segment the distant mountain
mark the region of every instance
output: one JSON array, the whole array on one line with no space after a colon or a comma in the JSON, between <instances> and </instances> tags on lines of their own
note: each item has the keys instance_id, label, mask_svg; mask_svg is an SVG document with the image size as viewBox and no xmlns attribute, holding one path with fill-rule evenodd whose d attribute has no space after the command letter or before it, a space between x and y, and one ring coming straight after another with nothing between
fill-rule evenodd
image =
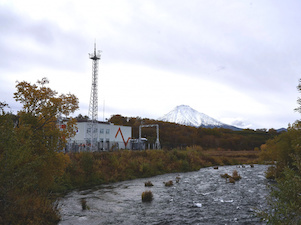
<instances>
[{"instance_id":1,"label":"distant mountain","mask_svg":"<svg viewBox=\"0 0 301 225\"><path fill-rule=\"evenodd\" d=\"M279 133L286 132L288 130L285 128L281 128L276 130L278 134Z\"/></svg>"},{"instance_id":2,"label":"distant mountain","mask_svg":"<svg viewBox=\"0 0 301 225\"><path fill-rule=\"evenodd\" d=\"M166 114L162 117L158 118L158 120L169 122L177 123L183 125L189 126L200 127L212 128L217 127L229 129L234 130L240 130L242 129L236 127L225 124L215 119L197 111L189 106L185 105L176 106L173 110Z\"/></svg>"}]
</instances>

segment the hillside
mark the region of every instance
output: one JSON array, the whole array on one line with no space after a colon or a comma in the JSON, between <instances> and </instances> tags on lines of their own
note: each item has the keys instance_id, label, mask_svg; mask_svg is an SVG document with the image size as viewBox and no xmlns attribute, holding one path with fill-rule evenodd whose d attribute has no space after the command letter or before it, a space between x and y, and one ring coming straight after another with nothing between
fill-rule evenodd
<instances>
[{"instance_id":1,"label":"hillside","mask_svg":"<svg viewBox=\"0 0 301 225\"><path fill-rule=\"evenodd\" d=\"M162 147L166 149L181 148L197 145L205 149L213 149L236 150L234 151L243 150L253 150L263 144L269 139L277 135L277 131L272 129L268 131L262 130L254 130L248 129L237 131L221 128L208 128L188 126L174 123L155 120L137 117L124 117L120 115L113 115L109 121L117 125L132 126L132 138L139 138L139 126L142 124L159 124L160 130L160 142ZM156 131L152 128L142 128L142 137L146 137L150 143L154 143L156 138Z\"/></svg>"}]
</instances>

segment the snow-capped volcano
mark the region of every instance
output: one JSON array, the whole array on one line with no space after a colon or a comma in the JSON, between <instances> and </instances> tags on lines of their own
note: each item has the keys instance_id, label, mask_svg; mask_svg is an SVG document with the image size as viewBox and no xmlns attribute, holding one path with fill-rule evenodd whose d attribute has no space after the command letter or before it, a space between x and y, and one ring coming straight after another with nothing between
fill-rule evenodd
<instances>
[{"instance_id":1,"label":"snow-capped volcano","mask_svg":"<svg viewBox=\"0 0 301 225\"><path fill-rule=\"evenodd\" d=\"M185 105L176 106L173 110L166 114L162 117L158 118L158 120L169 122L177 123L183 125L198 127L221 127L231 129L238 129L238 128L228 125L225 124L213 118L212 118L205 114L199 112L189 106Z\"/></svg>"},{"instance_id":2,"label":"snow-capped volcano","mask_svg":"<svg viewBox=\"0 0 301 225\"><path fill-rule=\"evenodd\" d=\"M203 125L204 126L209 126L211 125L216 126L220 126L224 124L210 117L205 114L199 112L189 106L185 105L181 105L176 107L171 111L163 116L163 117L159 118L159 120L176 123L189 126L193 126L198 127Z\"/></svg>"}]
</instances>

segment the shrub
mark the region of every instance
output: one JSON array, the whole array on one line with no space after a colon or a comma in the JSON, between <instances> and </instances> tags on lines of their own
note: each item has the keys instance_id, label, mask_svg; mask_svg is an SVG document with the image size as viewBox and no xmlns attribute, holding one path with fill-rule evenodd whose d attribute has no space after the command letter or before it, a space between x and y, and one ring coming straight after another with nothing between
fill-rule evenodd
<instances>
[{"instance_id":1,"label":"shrub","mask_svg":"<svg viewBox=\"0 0 301 225\"><path fill-rule=\"evenodd\" d=\"M227 180L229 177L229 182L231 183L235 183L235 181L237 181L241 179L241 177L238 173L237 170L234 170L232 174L232 176L231 176L228 174L227 173L219 175L222 177L220 178L225 178Z\"/></svg>"},{"instance_id":2,"label":"shrub","mask_svg":"<svg viewBox=\"0 0 301 225\"><path fill-rule=\"evenodd\" d=\"M81 201L82 210L86 210L90 208L87 206L87 202L85 198L82 198Z\"/></svg>"},{"instance_id":3,"label":"shrub","mask_svg":"<svg viewBox=\"0 0 301 225\"><path fill-rule=\"evenodd\" d=\"M145 182L145 186L148 187L154 186L151 181L147 181L149 182Z\"/></svg>"},{"instance_id":4,"label":"shrub","mask_svg":"<svg viewBox=\"0 0 301 225\"><path fill-rule=\"evenodd\" d=\"M146 191L144 192L143 192L141 196L142 198L142 202L151 202L153 199L153 195L151 191Z\"/></svg>"},{"instance_id":5,"label":"shrub","mask_svg":"<svg viewBox=\"0 0 301 225\"><path fill-rule=\"evenodd\" d=\"M222 177L220 178L225 178L226 179L232 177L226 173L224 174L219 175Z\"/></svg>"},{"instance_id":6,"label":"shrub","mask_svg":"<svg viewBox=\"0 0 301 225\"><path fill-rule=\"evenodd\" d=\"M266 170L265 175L267 179L271 179L274 180L276 176L276 167L274 166L270 166L269 168L268 166L267 172Z\"/></svg>"},{"instance_id":7,"label":"shrub","mask_svg":"<svg viewBox=\"0 0 301 225\"><path fill-rule=\"evenodd\" d=\"M271 186L271 193L268 199L268 203L270 204L272 210L266 211L264 217L272 224L300 224L301 220L301 199L300 195L301 191L301 157L299 156L296 163L296 168L293 169L286 167L283 172L281 177L276 178L277 183Z\"/></svg>"},{"instance_id":8,"label":"shrub","mask_svg":"<svg viewBox=\"0 0 301 225\"><path fill-rule=\"evenodd\" d=\"M168 187L172 186L173 185L173 181L171 180L167 182L164 182L165 186Z\"/></svg>"},{"instance_id":9,"label":"shrub","mask_svg":"<svg viewBox=\"0 0 301 225\"><path fill-rule=\"evenodd\" d=\"M229 180L230 183L235 183L235 179L232 177L230 177Z\"/></svg>"},{"instance_id":10,"label":"shrub","mask_svg":"<svg viewBox=\"0 0 301 225\"><path fill-rule=\"evenodd\" d=\"M241 178L242 177L238 174L237 170L234 170L232 176L232 178L236 181L240 180Z\"/></svg>"}]
</instances>

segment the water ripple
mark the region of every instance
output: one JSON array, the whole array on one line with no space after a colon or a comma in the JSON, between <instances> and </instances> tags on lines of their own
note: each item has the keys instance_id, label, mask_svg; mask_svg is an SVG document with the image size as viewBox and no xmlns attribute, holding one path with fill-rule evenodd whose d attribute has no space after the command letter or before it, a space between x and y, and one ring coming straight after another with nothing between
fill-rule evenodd
<instances>
[{"instance_id":1,"label":"water ripple","mask_svg":"<svg viewBox=\"0 0 301 225\"><path fill-rule=\"evenodd\" d=\"M212 168L205 168L195 172L171 174L167 174L145 179L139 179L100 186L93 190L77 191L71 192L59 202L59 206L62 219L59 225L96 224L189 224L266 224L256 217L256 211L266 208L266 198L268 190L266 185L267 181L264 176L267 166L263 165L255 165L255 167L238 168L235 166L223 166L216 170ZM233 170L237 170L242 179L234 184L228 182L219 176L225 173L232 174ZM155 199L150 203L142 203L141 198L141 193L146 190L151 190ZM81 199L85 198L89 210L82 210L81 205ZM174 185L170 187L166 187L163 183L173 179ZM145 187L143 183L150 180L154 185L153 187ZM180 177L179 182L176 184L176 177Z\"/></svg>"}]
</instances>

